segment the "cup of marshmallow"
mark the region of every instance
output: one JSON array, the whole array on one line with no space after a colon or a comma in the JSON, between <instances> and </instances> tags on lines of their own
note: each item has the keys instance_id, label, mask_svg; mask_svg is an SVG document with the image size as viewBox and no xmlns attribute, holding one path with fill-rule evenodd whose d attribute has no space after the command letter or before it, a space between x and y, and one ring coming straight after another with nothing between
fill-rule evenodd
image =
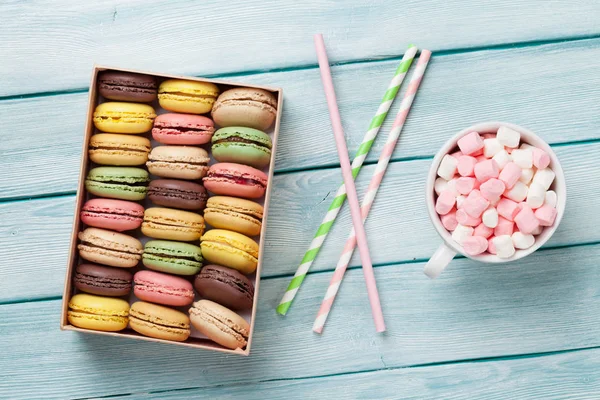
<instances>
[{"instance_id":1,"label":"cup of marshmallow","mask_svg":"<svg viewBox=\"0 0 600 400\"><path fill-rule=\"evenodd\" d=\"M564 174L558 159L548 144L530 130L513 124L500 122L487 122L474 125L458 133L445 144L435 156L429 172L426 187L426 199L429 216L443 242L425 266L425 274L431 278L437 277L458 253L475 260L491 263L502 263L517 260L531 254L545 243L553 235L563 216L566 202L566 188Z\"/></svg>"}]
</instances>

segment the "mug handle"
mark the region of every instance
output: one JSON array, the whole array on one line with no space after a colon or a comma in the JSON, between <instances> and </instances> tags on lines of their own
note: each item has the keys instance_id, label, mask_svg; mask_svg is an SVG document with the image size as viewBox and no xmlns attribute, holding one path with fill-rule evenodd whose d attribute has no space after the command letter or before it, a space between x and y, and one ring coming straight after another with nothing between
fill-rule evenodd
<instances>
[{"instance_id":1,"label":"mug handle","mask_svg":"<svg viewBox=\"0 0 600 400\"><path fill-rule=\"evenodd\" d=\"M429 278L434 279L440 275L445 269L457 253L454 250L444 243L442 243L432 256L425 266L424 268L424 272Z\"/></svg>"}]
</instances>

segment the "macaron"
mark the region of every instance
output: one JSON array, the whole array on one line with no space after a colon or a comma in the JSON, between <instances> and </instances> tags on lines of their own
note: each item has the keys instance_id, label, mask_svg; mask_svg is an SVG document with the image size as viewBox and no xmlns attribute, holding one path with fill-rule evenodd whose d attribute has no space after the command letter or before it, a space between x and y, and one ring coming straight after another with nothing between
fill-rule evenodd
<instances>
[{"instance_id":1,"label":"macaron","mask_svg":"<svg viewBox=\"0 0 600 400\"><path fill-rule=\"evenodd\" d=\"M252 273L257 269L259 246L255 241L248 237L236 232L220 229L213 229L206 232L201 239L201 246L203 258L209 262L233 268L247 275Z\"/></svg>"},{"instance_id":2,"label":"macaron","mask_svg":"<svg viewBox=\"0 0 600 400\"><path fill-rule=\"evenodd\" d=\"M181 241L191 241L198 240L204 231L205 226L203 217L199 214L187 211L183 211L169 208L156 207L152 207L145 210L144 216L144 220L141 227L142 233L147 236L158 239L163 239Z\"/></svg>"},{"instance_id":3,"label":"macaron","mask_svg":"<svg viewBox=\"0 0 600 400\"><path fill-rule=\"evenodd\" d=\"M250 332L250 326L246 320L234 312L223 306L209 300L201 300L194 303L192 307L189 311L192 325L211 340L229 349L243 349L247 344L248 337Z\"/></svg>"},{"instance_id":4,"label":"macaron","mask_svg":"<svg viewBox=\"0 0 600 400\"><path fill-rule=\"evenodd\" d=\"M139 228L143 220L144 209L142 205L133 202L120 200L96 198L89 200L83 205L81 213L81 220L88 226L113 230L120 232Z\"/></svg>"},{"instance_id":5,"label":"macaron","mask_svg":"<svg viewBox=\"0 0 600 400\"><path fill-rule=\"evenodd\" d=\"M144 301L173 306L183 306L191 304L194 299L194 293L192 284L185 279L157 272L144 270L136 273L134 277L134 293L137 298Z\"/></svg>"},{"instance_id":6,"label":"macaron","mask_svg":"<svg viewBox=\"0 0 600 400\"><path fill-rule=\"evenodd\" d=\"M204 209L206 205L208 196L206 189L201 184L189 181L168 179L157 179L151 181L148 190L148 197L154 204L165 207L200 211Z\"/></svg>"},{"instance_id":7,"label":"macaron","mask_svg":"<svg viewBox=\"0 0 600 400\"><path fill-rule=\"evenodd\" d=\"M150 180L148 172L144 169L132 167L97 167L90 170L85 181L86 190L92 194L103 197L127 200L142 200L146 197L148 183Z\"/></svg>"},{"instance_id":8,"label":"macaron","mask_svg":"<svg viewBox=\"0 0 600 400\"><path fill-rule=\"evenodd\" d=\"M259 234L262 226L262 220L264 209L260 204L247 200L233 197L223 196L212 196L207 203L207 207L204 211L205 222L215 228L225 229L241 233L248 236L255 236Z\"/></svg>"},{"instance_id":9,"label":"macaron","mask_svg":"<svg viewBox=\"0 0 600 400\"><path fill-rule=\"evenodd\" d=\"M203 180L205 188L214 194L247 198L259 198L263 196L265 192L268 178L265 173L252 167L234 163L218 163L211 166L206 176Z\"/></svg>"},{"instance_id":10,"label":"macaron","mask_svg":"<svg viewBox=\"0 0 600 400\"><path fill-rule=\"evenodd\" d=\"M116 133L135 134L147 132L151 130L156 113L152 106L145 104L121 102L106 102L97 106L93 114L93 122L97 129L103 132L112 133Z\"/></svg>"},{"instance_id":11,"label":"macaron","mask_svg":"<svg viewBox=\"0 0 600 400\"><path fill-rule=\"evenodd\" d=\"M252 308L254 296L254 287L251 281L245 276L236 270L218 265L206 265L196 277L194 282L194 286L201 297L218 303L235 310L244 310Z\"/></svg>"},{"instance_id":12,"label":"macaron","mask_svg":"<svg viewBox=\"0 0 600 400\"><path fill-rule=\"evenodd\" d=\"M82 258L89 261L111 266L126 268L135 267L142 258L143 246L139 240L129 235L98 228L88 228L78 234L80 242L77 247Z\"/></svg>"},{"instance_id":13,"label":"macaron","mask_svg":"<svg viewBox=\"0 0 600 400\"><path fill-rule=\"evenodd\" d=\"M209 157L207 151L199 147L183 146L158 146L153 148L150 154L146 165L151 174L162 177L168 178L191 179L200 179L205 176L208 168Z\"/></svg>"},{"instance_id":14,"label":"macaron","mask_svg":"<svg viewBox=\"0 0 600 400\"><path fill-rule=\"evenodd\" d=\"M215 159L220 162L232 162L249 165L258 168L263 168L270 163L272 143L271 138L265 133L257 129L242 127L227 127L217 130L212 138L212 154Z\"/></svg>"},{"instance_id":15,"label":"macaron","mask_svg":"<svg viewBox=\"0 0 600 400\"><path fill-rule=\"evenodd\" d=\"M158 116L154 121L154 126L152 130L152 135L155 140L163 144L178 145L198 145L210 142L214 132L214 124L211 119L200 115L172 113L166 113Z\"/></svg>"},{"instance_id":16,"label":"macaron","mask_svg":"<svg viewBox=\"0 0 600 400\"><path fill-rule=\"evenodd\" d=\"M129 166L144 165L148 159L148 155L150 151L150 141L146 138L140 136L117 134L96 134L91 137L89 147L89 155L92 162L104 165L112 165Z\"/></svg>"},{"instance_id":17,"label":"macaron","mask_svg":"<svg viewBox=\"0 0 600 400\"><path fill-rule=\"evenodd\" d=\"M179 311L163 306L142 301L139 301L132 304L129 311L129 326L135 331L145 336L161 339L181 342L186 340L190 335L190 320L187 315Z\"/></svg>"},{"instance_id":18,"label":"macaron","mask_svg":"<svg viewBox=\"0 0 600 400\"><path fill-rule=\"evenodd\" d=\"M220 95L214 105L212 111L212 116L215 123L221 127L236 126L246 126L264 131L270 128L274 121L277 113L277 99L273 93L265 90L254 88L241 87L227 90Z\"/></svg>"},{"instance_id":19,"label":"macaron","mask_svg":"<svg viewBox=\"0 0 600 400\"><path fill-rule=\"evenodd\" d=\"M131 291L133 275L127 270L119 268L115 268L92 264L81 264L75 269L74 283L77 289L84 292L101 296L127 296Z\"/></svg>"},{"instance_id":20,"label":"macaron","mask_svg":"<svg viewBox=\"0 0 600 400\"><path fill-rule=\"evenodd\" d=\"M115 332L120 331L126 328L128 323L129 307L129 303L123 299L104 297L87 294L77 294L70 298L68 305L68 321L73 325L81 328L94 330Z\"/></svg>"},{"instance_id":21,"label":"macaron","mask_svg":"<svg viewBox=\"0 0 600 400\"><path fill-rule=\"evenodd\" d=\"M202 114L210 112L219 93L218 87L214 83L174 79L170 79L162 82L159 87L158 94L159 103L161 107L167 110L182 113Z\"/></svg>"},{"instance_id":22,"label":"macaron","mask_svg":"<svg viewBox=\"0 0 600 400\"><path fill-rule=\"evenodd\" d=\"M180 275L193 275L199 273L203 259L200 246L180 242L160 240L150 240L145 245L142 261L147 268L157 271Z\"/></svg>"},{"instance_id":23,"label":"macaron","mask_svg":"<svg viewBox=\"0 0 600 400\"><path fill-rule=\"evenodd\" d=\"M154 101L157 97L157 84L156 80L153 76L134 73L108 70L98 74L98 87L100 95L107 99L119 101L125 101L146 103Z\"/></svg>"}]
</instances>

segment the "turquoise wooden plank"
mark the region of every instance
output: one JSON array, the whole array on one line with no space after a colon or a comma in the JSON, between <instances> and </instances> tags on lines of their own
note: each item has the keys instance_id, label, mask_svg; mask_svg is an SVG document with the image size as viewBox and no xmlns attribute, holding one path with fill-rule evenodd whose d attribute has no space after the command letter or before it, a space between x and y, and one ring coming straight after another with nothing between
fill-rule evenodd
<instances>
[{"instance_id":1,"label":"turquoise wooden plank","mask_svg":"<svg viewBox=\"0 0 600 400\"><path fill-rule=\"evenodd\" d=\"M493 119L514 122L531 128L552 143L597 139L600 116L590 104L600 103L600 39L510 50L473 52L433 58L395 152L394 158L432 156L450 135L474 123ZM73 191L76 186L83 128L85 121L87 94L70 94L0 102L0 124L11 128L0 133L3 143L0 153L0 169L4 171L0 186L0 199ZM337 165L337 156L318 71L310 70L263 74L235 78L253 83L277 85L284 88L285 105L276 165L278 171ZM397 62L393 61L341 66L333 68L336 87L350 152L355 153ZM371 152L370 161L377 159L399 105L397 101ZM43 124L30 124L41 115L45 116Z\"/></svg>"},{"instance_id":2,"label":"turquoise wooden plank","mask_svg":"<svg viewBox=\"0 0 600 400\"><path fill-rule=\"evenodd\" d=\"M384 335L375 334L361 270L351 270L342 288L323 336L311 333L313 319L328 282L329 274L313 274L308 279L301 301L287 317L281 318L273 310L288 279L269 279L262 282L252 354L247 358L158 344L58 331L60 301L33 302L0 306L0 331L2 342L0 393L11 393L11 397L29 399L44 396L66 398L109 396L114 394L222 385L280 379L302 378L461 360L573 349L600 345L600 299L598 292L600 245L541 251L519 262L501 266L485 265L464 259L454 261L452 267L435 282L422 275L422 263L377 268L376 273L388 330ZM42 280L34 279L31 284L38 284Z\"/></svg>"},{"instance_id":3,"label":"turquoise wooden plank","mask_svg":"<svg viewBox=\"0 0 600 400\"><path fill-rule=\"evenodd\" d=\"M600 4L594 0L580 0L574 8L570 2L554 2L550 8L545 0L491 0L484 3L473 0L449 3L443 0L416 2L404 5L382 0L365 1L325 2L319 0L274 2L236 0L223 3L206 2L186 1L141 1L80 2L68 0L49 3L43 0L2 2L0 32L0 96L87 87L91 66L94 62L125 67L190 74L220 74L239 71L281 68L315 63L312 35L320 31L326 35L331 61L338 62L358 59L399 56L411 41L433 50L465 48L529 41L599 35L600 30L595 17L600 11Z\"/></svg>"},{"instance_id":4,"label":"turquoise wooden plank","mask_svg":"<svg viewBox=\"0 0 600 400\"><path fill-rule=\"evenodd\" d=\"M62 293L63 275L66 266L74 203L73 195L32 201L0 203L0 242L4 243L0 251L0 259L11 259L0 272L11 283L0 292L0 302L34 298L58 296ZM429 258L439 243L439 239L429 221L423 199L424 184L430 160L416 160L408 162L397 162L390 165L366 226L374 264L379 265ZM263 277L293 274L321 219L329 205L328 192L334 190L341 174L337 169L288 173L275 177L266 240ZM588 187L600 174L600 167L597 163L600 143L555 148L566 172L568 192L566 215L558 231L549 244L555 246L562 246L600 241L600 216L589 205L596 201L596 194ZM311 271L333 270L351 226L349 214L344 208ZM365 168L358 181L359 192L363 191L374 169L372 165ZM40 268L39 263L31 261L30 248L44 255L44 267ZM30 278L32 274L43 280L45 285L31 285ZM358 255L354 256L351 266L360 266ZM298 300L303 301L304 295L301 290ZM283 282L280 291L286 290Z\"/></svg>"},{"instance_id":5,"label":"turquoise wooden plank","mask_svg":"<svg viewBox=\"0 0 600 400\"><path fill-rule=\"evenodd\" d=\"M113 398L126 400L149 399L218 398L222 400L242 398L248 400L305 398L366 399L380 398L393 399L518 399L522 400L535 399L597 399L600 392L600 349L591 349L565 353L519 358L423 367L373 371L347 375L230 385L226 387L190 388L154 393L129 394Z\"/></svg>"}]
</instances>

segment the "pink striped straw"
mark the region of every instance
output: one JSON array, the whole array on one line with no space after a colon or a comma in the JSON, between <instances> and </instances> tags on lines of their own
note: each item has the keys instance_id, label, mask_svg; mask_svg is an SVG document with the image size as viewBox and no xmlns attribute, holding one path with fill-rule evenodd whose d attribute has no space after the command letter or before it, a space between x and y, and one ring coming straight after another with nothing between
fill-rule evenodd
<instances>
[{"instance_id":1,"label":"pink striped straw","mask_svg":"<svg viewBox=\"0 0 600 400\"><path fill-rule=\"evenodd\" d=\"M360 212L360 208L355 186L350 162L335 93L330 69L322 34L315 34L314 39L315 45L322 81L324 88L337 149L341 167L353 224L359 249L368 295L377 332L385 332L385 326L374 275L365 232Z\"/></svg>"},{"instance_id":2,"label":"pink striped straw","mask_svg":"<svg viewBox=\"0 0 600 400\"><path fill-rule=\"evenodd\" d=\"M368 215L388 165L401 131L405 122L431 56L430 50L422 50L419 60L401 104L400 108L381 154L369 185L362 202L361 213L363 224ZM335 270L320 308L313 326L313 331L317 333L322 333L323 328L329 314L345 273L350 261L357 242L354 228L349 236Z\"/></svg>"}]
</instances>

